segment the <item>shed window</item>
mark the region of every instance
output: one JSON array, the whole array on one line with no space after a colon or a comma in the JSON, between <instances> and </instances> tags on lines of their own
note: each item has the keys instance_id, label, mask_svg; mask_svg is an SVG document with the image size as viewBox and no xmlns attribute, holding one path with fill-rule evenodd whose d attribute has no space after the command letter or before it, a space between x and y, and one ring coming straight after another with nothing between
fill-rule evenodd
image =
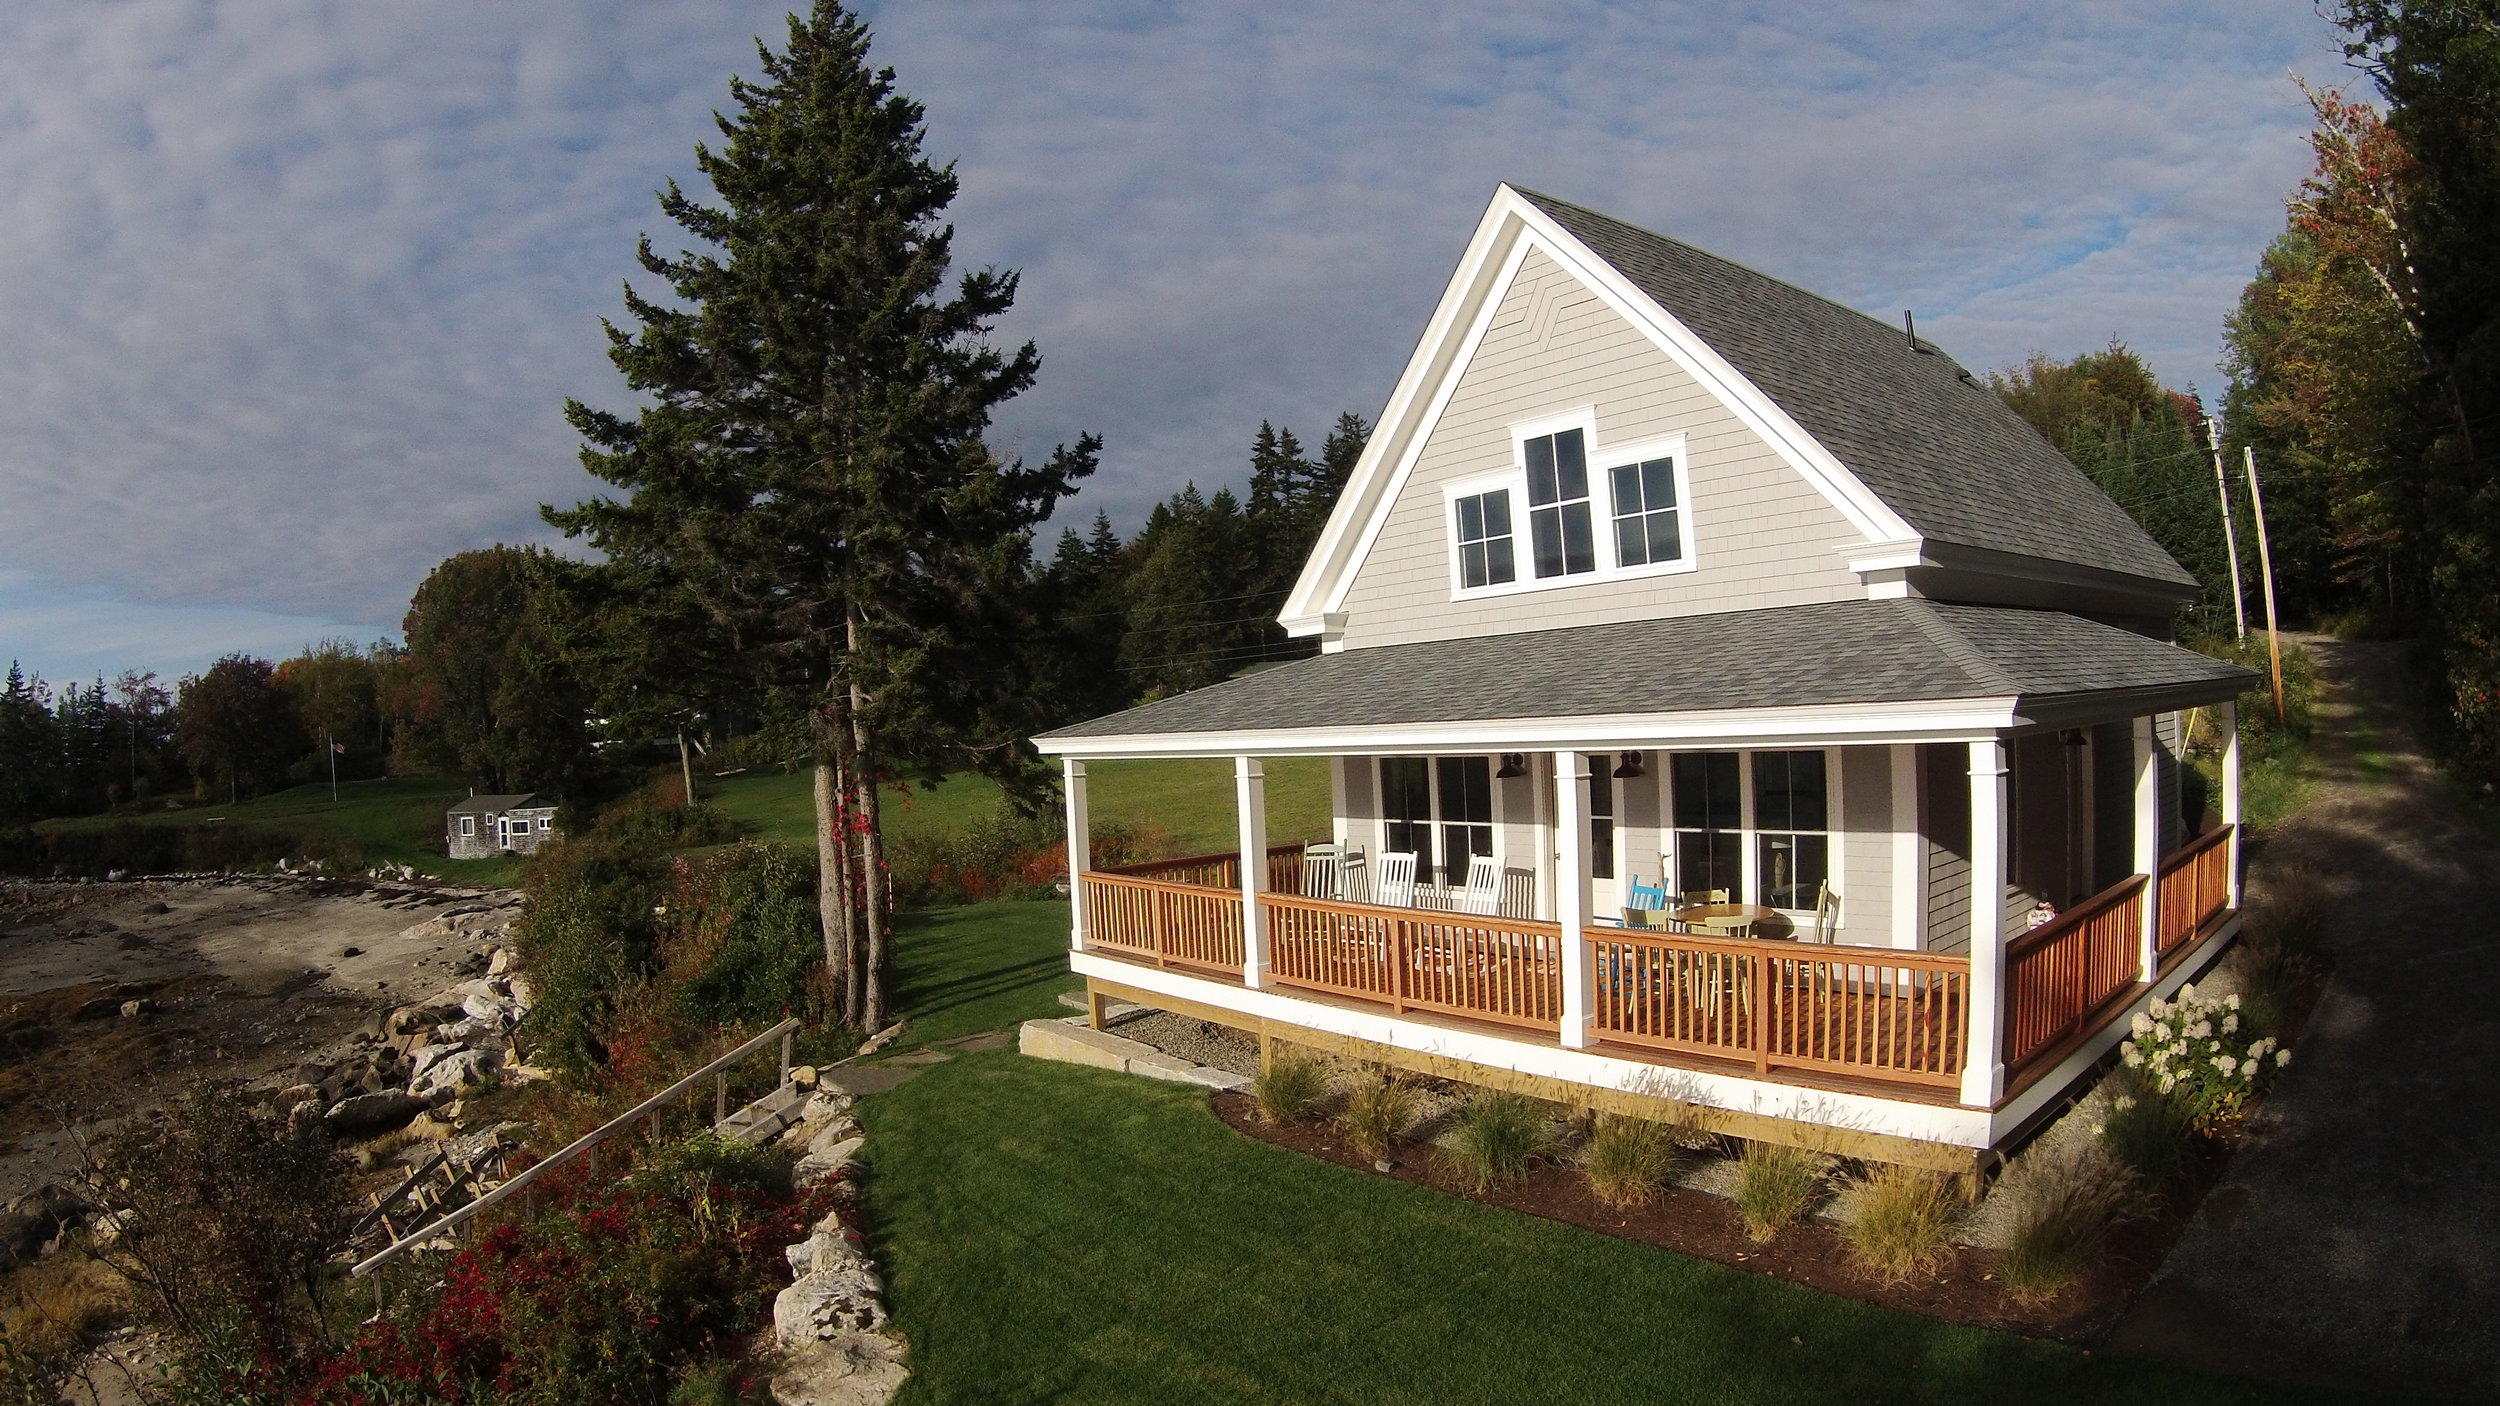
<instances>
[{"instance_id":1,"label":"shed window","mask_svg":"<svg viewBox=\"0 0 2500 1406\"><path fill-rule=\"evenodd\" d=\"M474 816L459 816L459 834L465 838L476 836L476 820Z\"/></svg>"},{"instance_id":2,"label":"shed window","mask_svg":"<svg viewBox=\"0 0 2500 1406\"><path fill-rule=\"evenodd\" d=\"M1535 575L1540 579L1595 572L1596 560L1584 436L1582 430L1570 429L1524 441Z\"/></svg>"},{"instance_id":3,"label":"shed window","mask_svg":"<svg viewBox=\"0 0 2500 1406\"><path fill-rule=\"evenodd\" d=\"M1457 533L1462 585L1470 589L1515 581L1515 558L1508 490L1497 490L1456 499Z\"/></svg>"}]
</instances>

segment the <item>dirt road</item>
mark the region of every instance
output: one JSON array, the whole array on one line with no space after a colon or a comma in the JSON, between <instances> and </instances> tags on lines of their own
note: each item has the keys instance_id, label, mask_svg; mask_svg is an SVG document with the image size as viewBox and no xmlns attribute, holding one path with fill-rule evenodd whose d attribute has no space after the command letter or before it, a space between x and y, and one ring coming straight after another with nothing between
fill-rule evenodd
<instances>
[{"instance_id":1,"label":"dirt road","mask_svg":"<svg viewBox=\"0 0 2500 1406\"><path fill-rule=\"evenodd\" d=\"M2466 817L2417 743L2402 706L2398 646L2313 642L2326 680L2315 795L2295 818L2251 850L2251 892L2295 874L2316 878L2349 917L2332 940L2338 965L2290 1068L2262 1107L2250 1137L2151 1287L2116 1330L2111 1346L2180 1357L2235 1371L2486 1397L2500 1390L2500 1006L2492 995L2500 970L2500 846Z\"/></svg>"}]
</instances>

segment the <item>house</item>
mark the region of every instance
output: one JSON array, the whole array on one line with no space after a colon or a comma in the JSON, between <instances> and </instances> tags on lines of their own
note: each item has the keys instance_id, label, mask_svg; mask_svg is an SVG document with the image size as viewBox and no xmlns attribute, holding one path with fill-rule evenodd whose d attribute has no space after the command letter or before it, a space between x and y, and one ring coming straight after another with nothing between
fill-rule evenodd
<instances>
[{"instance_id":1,"label":"house","mask_svg":"<svg viewBox=\"0 0 2500 1406\"><path fill-rule=\"evenodd\" d=\"M1071 962L1094 996L1182 1011L1276 1040L1622 1112L1698 1104L1719 1130L1968 1173L2053 1111L2123 1039L2129 1017L2211 965L2240 924L2237 698L2254 676L2169 641L2195 580L2050 445L1932 343L1769 277L1582 207L1505 186L1496 192L1281 615L1318 655L1040 736L1065 767L1074 916ZM1233 758L1241 836L1237 854L1098 872L1087 861L1087 762L1138 757ZM1332 774L1333 845L1269 847L1262 757L1326 757ZM2184 764L2183 740L2200 712L2222 747L2218 787Z\"/></svg>"},{"instance_id":2,"label":"house","mask_svg":"<svg viewBox=\"0 0 2500 1406\"><path fill-rule=\"evenodd\" d=\"M557 807L533 794L482 796L474 794L446 811L446 841L448 858L490 858L507 853L530 854L555 835L554 818Z\"/></svg>"}]
</instances>

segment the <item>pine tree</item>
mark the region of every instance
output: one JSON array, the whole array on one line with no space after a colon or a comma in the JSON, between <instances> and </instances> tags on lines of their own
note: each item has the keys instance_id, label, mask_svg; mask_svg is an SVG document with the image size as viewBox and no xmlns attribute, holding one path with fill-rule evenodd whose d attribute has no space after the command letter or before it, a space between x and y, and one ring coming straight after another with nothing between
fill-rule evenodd
<instances>
[{"instance_id":1,"label":"pine tree","mask_svg":"<svg viewBox=\"0 0 2500 1406\"><path fill-rule=\"evenodd\" d=\"M878 788L964 760L1004 770L1017 758L1009 734L1024 721L1011 676L1032 532L1100 453L1091 435L1037 467L995 459L982 440L994 406L1033 384L1039 359L1031 344L1001 351L987 335L1016 297L1016 275L984 268L949 283L955 173L923 158L924 111L869 62L870 33L839 4L819 0L807 19L791 18L785 50L757 46L764 82L731 81L734 111L716 118L723 146L697 146L696 163L718 200L706 205L670 184L661 211L703 247L667 258L642 241L638 261L675 294L666 305L625 290L634 330L610 327L611 360L648 403L632 419L568 403L588 470L625 492L547 516L608 554L615 581L652 605L650 619L698 619L719 659L744 670L755 687L802 691L812 710L822 910L828 967L845 1019L874 1028L885 1020L889 913Z\"/></svg>"}]
</instances>

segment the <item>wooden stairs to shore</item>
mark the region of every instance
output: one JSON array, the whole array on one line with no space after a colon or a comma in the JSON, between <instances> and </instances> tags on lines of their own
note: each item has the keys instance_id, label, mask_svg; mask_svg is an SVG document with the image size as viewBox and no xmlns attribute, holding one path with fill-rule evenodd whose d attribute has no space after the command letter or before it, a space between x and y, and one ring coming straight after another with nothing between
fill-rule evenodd
<instances>
[{"instance_id":1,"label":"wooden stairs to shore","mask_svg":"<svg viewBox=\"0 0 2500 1406\"><path fill-rule=\"evenodd\" d=\"M378 1229L382 1243L388 1244L476 1200L505 1180L505 1150L498 1141L488 1140L476 1149L465 1152L449 1144L440 1145L432 1156L393 1190L373 1194L368 1211L349 1234L350 1244L361 1242Z\"/></svg>"},{"instance_id":2,"label":"wooden stairs to shore","mask_svg":"<svg viewBox=\"0 0 2500 1406\"><path fill-rule=\"evenodd\" d=\"M765 1142L798 1123L808 1094L787 1080L752 1102L715 1121L713 1131L720 1136L743 1144L754 1145Z\"/></svg>"}]
</instances>

